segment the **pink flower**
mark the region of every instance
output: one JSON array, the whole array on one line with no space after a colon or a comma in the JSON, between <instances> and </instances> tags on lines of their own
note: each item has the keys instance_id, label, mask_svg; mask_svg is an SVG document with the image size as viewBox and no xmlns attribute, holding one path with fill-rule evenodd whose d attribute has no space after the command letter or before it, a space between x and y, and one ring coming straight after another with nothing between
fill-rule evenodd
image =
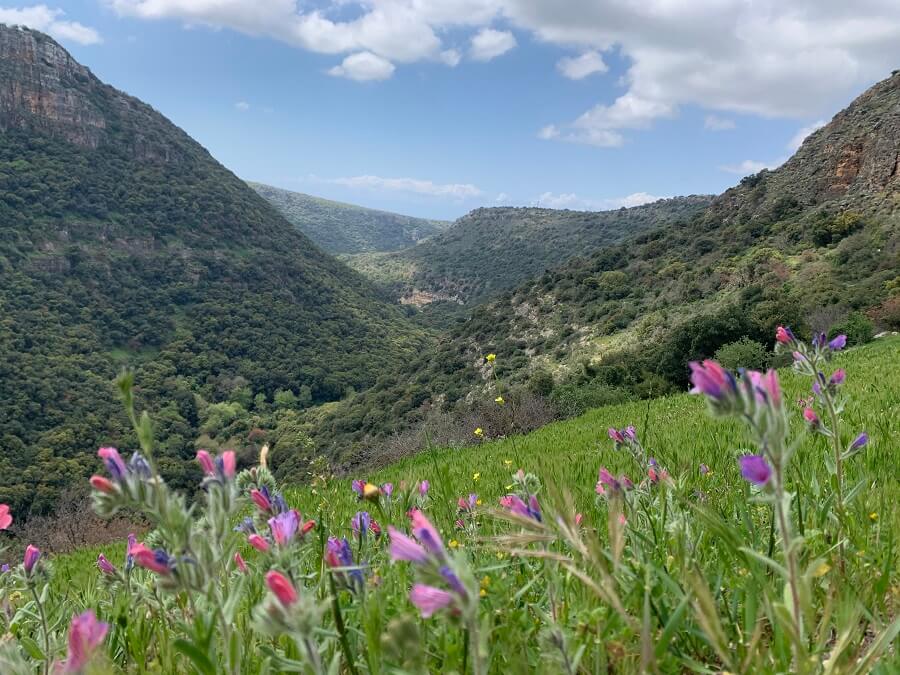
<instances>
[{"instance_id":1,"label":"pink flower","mask_svg":"<svg viewBox=\"0 0 900 675\"><path fill-rule=\"evenodd\" d=\"M425 497L428 493L430 486L429 480L422 480L418 485L418 490L421 497Z\"/></svg>"},{"instance_id":2,"label":"pink flower","mask_svg":"<svg viewBox=\"0 0 900 675\"><path fill-rule=\"evenodd\" d=\"M101 553L98 557L97 562L97 566L100 571L105 575L112 576L116 574L116 569L114 565L108 561L108 559Z\"/></svg>"},{"instance_id":3,"label":"pink flower","mask_svg":"<svg viewBox=\"0 0 900 675\"><path fill-rule=\"evenodd\" d=\"M234 478L236 471L236 456L234 451L229 450L222 453L221 457L222 471L223 475L227 478Z\"/></svg>"},{"instance_id":4,"label":"pink flower","mask_svg":"<svg viewBox=\"0 0 900 675\"><path fill-rule=\"evenodd\" d=\"M413 534L427 551L439 557L445 557L444 546L440 535L438 531L423 513L417 509L413 509L411 515L412 525L411 529Z\"/></svg>"},{"instance_id":5,"label":"pink flower","mask_svg":"<svg viewBox=\"0 0 900 675\"><path fill-rule=\"evenodd\" d=\"M394 488L393 483L386 483L381 486L381 490L384 495L391 498Z\"/></svg>"},{"instance_id":6,"label":"pink flower","mask_svg":"<svg viewBox=\"0 0 900 675\"><path fill-rule=\"evenodd\" d=\"M575 523L578 527L582 524L583 520L583 514L579 513L576 513L575 518Z\"/></svg>"},{"instance_id":7,"label":"pink flower","mask_svg":"<svg viewBox=\"0 0 900 675\"><path fill-rule=\"evenodd\" d=\"M264 553L268 551L270 547L267 541L263 537L255 533L248 536L248 543L255 549L259 551Z\"/></svg>"},{"instance_id":8,"label":"pink flower","mask_svg":"<svg viewBox=\"0 0 900 675\"><path fill-rule=\"evenodd\" d=\"M289 544L297 533L299 525L299 513L295 510L290 510L271 518L268 522L273 538L276 544L283 546Z\"/></svg>"},{"instance_id":9,"label":"pink flower","mask_svg":"<svg viewBox=\"0 0 900 675\"><path fill-rule=\"evenodd\" d=\"M196 454L196 459L204 473L208 476L213 476L216 474L214 462L209 452L201 449Z\"/></svg>"},{"instance_id":10,"label":"pink flower","mask_svg":"<svg viewBox=\"0 0 900 675\"><path fill-rule=\"evenodd\" d=\"M804 419L813 427L819 427L820 421L815 411L811 408L808 407L804 409L803 414Z\"/></svg>"},{"instance_id":11,"label":"pink flower","mask_svg":"<svg viewBox=\"0 0 900 675\"><path fill-rule=\"evenodd\" d=\"M266 576L266 583L269 588L283 606L288 607L295 603L298 599L298 594L292 583L282 574L274 570L268 572Z\"/></svg>"},{"instance_id":12,"label":"pink flower","mask_svg":"<svg viewBox=\"0 0 900 675\"><path fill-rule=\"evenodd\" d=\"M111 447L103 447L98 450L98 456L103 460L106 467L112 477L117 481L121 481L126 476L126 468L125 464L117 450Z\"/></svg>"},{"instance_id":13,"label":"pink flower","mask_svg":"<svg viewBox=\"0 0 900 675\"><path fill-rule=\"evenodd\" d=\"M107 494L113 494L116 490L114 484L108 479L102 476L94 475L90 479L90 485L97 491Z\"/></svg>"},{"instance_id":14,"label":"pink flower","mask_svg":"<svg viewBox=\"0 0 900 675\"><path fill-rule=\"evenodd\" d=\"M357 479L352 481L351 485L351 489L357 494L360 499L362 499L366 482L365 480L361 480Z\"/></svg>"},{"instance_id":15,"label":"pink flower","mask_svg":"<svg viewBox=\"0 0 900 675\"><path fill-rule=\"evenodd\" d=\"M300 528L300 535L304 536L316 527L316 521L311 519L304 522ZM380 529L377 524L373 520L373 531L376 531L376 535L380 533Z\"/></svg>"},{"instance_id":16,"label":"pink flower","mask_svg":"<svg viewBox=\"0 0 900 675\"><path fill-rule=\"evenodd\" d=\"M454 601L454 596L449 592L436 587L418 583L412 586L410 594L410 600L420 611L423 618L429 618L436 612L449 606Z\"/></svg>"},{"instance_id":17,"label":"pink flower","mask_svg":"<svg viewBox=\"0 0 900 675\"><path fill-rule=\"evenodd\" d=\"M32 573L33 569L42 554L39 549L33 545L29 544L26 549L23 561L23 566L27 576Z\"/></svg>"},{"instance_id":18,"label":"pink flower","mask_svg":"<svg viewBox=\"0 0 900 675\"><path fill-rule=\"evenodd\" d=\"M104 640L109 628L108 624L99 622L91 609L79 615L73 616L69 630L67 659L62 665L61 673L74 674L82 672L91 659L94 653Z\"/></svg>"},{"instance_id":19,"label":"pink flower","mask_svg":"<svg viewBox=\"0 0 900 675\"><path fill-rule=\"evenodd\" d=\"M251 500L264 512L269 512L271 509L271 502L267 496L264 493L257 489L252 489L250 492Z\"/></svg>"},{"instance_id":20,"label":"pink flower","mask_svg":"<svg viewBox=\"0 0 900 675\"><path fill-rule=\"evenodd\" d=\"M393 561L407 561L419 564L425 564L428 560L428 555L423 547L410 537L400 532L392 526L388 526L388 533L391 541L390 546L390 556Z\"/></svg>"},{"instance_id":21,"label":"pink flower","mask_svg":"<svg viewBox=\"0 0 900 675\"><path fill-rule=\"evenodd\" d=\"M733 376L715 361L707 359L701 363L691 362L689 366L692 372L691 379L694 386L690 393L702 393L714 400L719 401L736 391L736 383Z\"/></svg>"},{"instance_id":22,"label":"pink flower","mask_svg":"<svg viewBox=\"0 0 900 675\"><path fill-rule=\"evenodd\" d=\"M830 376L829 384L835 386L839 386L843 384L846 378L846 373L844 369L838 369Z\"/></svg>"},{"instance_id":23,"label":"pink flower","mask_svg":"<svg viewBox=\"0 0 900 675\"><path fill-rule=\"evenodd\" d=\"M13 519L10 513L10 507L6 504L0 504L0 530L5 530L9 528L13 521Z\"/></svg>"},{"instance_id":24,"label":"pink flower","mask_svg":"<svg viewBox=\"0 0 900 675\"><path fill-rule=\"evenodd\" d=\"M240 553L236 552L234 556L234 561L236 565L240 572L247 574L249 570L247 565Z\"/></svg>"},{"instance_id":25,"label":"pink flower","mask_svg":"<svg viewBox=\"0 0 900 675\"><path fill-rule=\"evenodd\" d=\"M776 340L780 343L785 344L789 344L794 341L795 337L790 329L782 326L778 326L776 330Z\"/></svg>"},{"instance_id":26,"label":"pink flower","mask_svg":"<svg viewBox=\"0 0 900 675\"><path fill-rule=\"evenodd\" d=\"M625 442L625 438L623 434L618 430L612 427L608 428L608 435L615 443L619 444Z\"/></svg>"},{"instance_id":27,"label":"pink flower","mask_svg":"<svg viewBox=\"0 0 900 675\"><path fill-rule=\"evenodd\" d=\"M150 549L142 543L137 543L130 548L130 553L137 565L155 573L165 576L171 574L171 569L172 561L169 555L162 549Z\"/></svg>"}]
</instances>

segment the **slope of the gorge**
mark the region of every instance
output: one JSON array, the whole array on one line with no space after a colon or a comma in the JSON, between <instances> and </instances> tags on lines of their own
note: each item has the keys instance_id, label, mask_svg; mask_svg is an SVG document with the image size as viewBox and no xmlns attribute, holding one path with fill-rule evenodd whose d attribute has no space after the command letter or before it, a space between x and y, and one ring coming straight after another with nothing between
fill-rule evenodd
<instances>
[{"instance_id":1,"label":"slope of the gorge","mask_svg":"<svg viewBox=\"0 0 900 675\"><path fill-rule=\"evenodd\" d=\"M711 196L692 196L663 200L637 207L597 212L511 207L480 208L459 219L447 230L413 247L393 253L356 256L349 260L349 264L390 290L402 303L422 306L436 300L471 305L484 301L574 257L645 231L692 218L710 203Z\"/></svg>"},{"instance_id":2,"label":"slope of the gorge","mask_svg":"<svg viewBox=\"0 0 900 675\"><path fill-rule=\"evenodd\" d=\"M253 182L247 182L251 187L274 206L292 223L324 250L335 255L395 251L414 245L420 241L446 229L451 223L444 221L424 219L329 200Z\"/></svg>"},{"instance_id":3,"label":"slope of the gorge","mask_svg":"<svg viewBox=\"0 0 900 675\"><path fill-rule=\"evenodd\" d=\"M482 356L497 353L496 371L508 393L519 387L559 400L604 402L683 389L687 383L687 361L712 356L722 346L747 337L771 348L776 325L790 325L801 334L871 321L876 329L900 329L900 77L900 72L871 88L808 139L784 166L746 178L692 218L650 230L619 244L603 247L538 276L475 310L467 321L457 323L434 351L420 356L407 371L383 376L375 388L316 419L321 435L346 462L370 457L377 438L420 423L436 408L466 414L473 401L494 399L496 387Z\"/></svg>"},{"instance_id":4,"label":"slope of the gorge","mask_svg":"<svg viewBox=\"0 0 900 675\"><path fill-rule=\"evenodd\" d=\"M138 403L164 408L157 421L159 463L176 485L191 485L196 438L232 422L243 409L252 420L230 430L236 442L246 442L277 392L313 402L329 401L372 384L378 372L400 364L421 340L397 309L384 303L365 279L320 250L253 190L213 159L207 151L151 107L104 84L49 37L35 31L0 26L0 499L20 513L43 508L67 485L93 468L99 442L135 447L112 383L120 366L137 366Z\"/></svg>"}]
</instances>

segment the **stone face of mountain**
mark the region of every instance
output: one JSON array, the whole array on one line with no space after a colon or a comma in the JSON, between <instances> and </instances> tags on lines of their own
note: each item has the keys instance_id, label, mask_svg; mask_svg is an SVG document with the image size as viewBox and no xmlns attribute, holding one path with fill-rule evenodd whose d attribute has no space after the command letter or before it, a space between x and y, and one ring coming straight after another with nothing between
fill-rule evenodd
<instances>
[{"instance_id":1,"label":"stone face of mountain","mask_svg":"<svg viewBox=\"0 0 900 675\"><path fill-rule=\"evenodd\" d=\"M773 208L808 209L828 202L834 207L870 212L895 209L900 183L900 70L870 88L834 117L828 124L807 137L795 154L779 168L749 177L716 199L709 213L710 217L727 219L770 218Z\"/></svg>"},{"instance_id":2,"label":"stone face of mountain","mask_svg":"<svg viewBox=\"0 0 900 675\"><path fill-rule=\"evenodd\" d=\"M251 187L280 211L286 218L324 250L335 255L393 251L405 248L444 230L449 226L449 222L417 218L333 201L257 183L249 182Z\"/></svg>"},{"instance_id":3,"label":"stone face of mountain","mask_svg":"<svg viewBox=\"0 0 900 675\"><path fill-rule=\"evenodd\" d=\"M446 231L414 247L394 253L357 256L348 261L352 266L387 287L405 304L427 304L433 300L446 300L461 304L474 304L484 301L572 258L649 230L693 217L710 203L711 196L693 196L663 200L638 207L600 212L585 212L536 208L480 208L459 219Z\"/></svg>"},{"instance_id":4,"label":"stone face of mountain","mask_svg":"<svg viewBox=\"0 0 900 675\"><path fill-rule=\"evenodd\" d=\"M30 504L45 505L69 479L93 468L98 443L133 443L111 382L122 365L134 367L143 405L169 405L159 422L159 458L170 476L186 478L195 439L233 416L211 418L218 404L249 410L257 401L263 410L276 391L295 391L307 404L338 399L349 389L371 386L380 371L398 365L419 343L420 333L410 327L400 310L383 302L367 281L321 250L190 137L150 107L100 82L52 39L35 31L0 26L0 476L0 499L26 510ZM226 427L239 440L251 430Z\"/></svg>"}]
</instances>

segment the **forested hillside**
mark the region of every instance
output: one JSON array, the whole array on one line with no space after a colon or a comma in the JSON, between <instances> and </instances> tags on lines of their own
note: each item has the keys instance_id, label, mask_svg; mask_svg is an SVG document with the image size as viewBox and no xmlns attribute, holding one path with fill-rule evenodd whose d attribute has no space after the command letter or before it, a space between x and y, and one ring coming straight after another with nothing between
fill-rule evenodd
<instances>
[{"instance_id":1,"label":"forested hillside","mask_svg":"<svg viewBox=\"0 0 900 675\"><path fill-rule=\"evenodd\" d=\"M506 207L477 209L457 221L446 231L414 247L393 253L355 256L348 261L352 266L387 288L403 302L422 306L436 301L475 305L588 251L619 242L636 234L690 219L708 205L711 198L705 195L662 200L638 207L598 212Z\"/></svg>"},{"instance_id":2,"label":"forested hillside","mask_svg":"<svg viewBox=\"0 0 900 675\"><path fill-rule=\"evenodd\" d=\"M196 471L189 462L204 434L214 434L230 418L273 410L277 397L287 409L341 398L349 388L363 389L373 384L378 372L398 366L421 339L397 309L383 303L365 280L323 252L192 139L144 103L101 83L53 40L37 32L0 26L0 498L21 513L47 507L67 484L94 468L99 443L133 447L112 382L121 366L136 366L140 402L167 402L159 418L163 469L175 485L188 485ZM288 438L297 421L286 413L269 425L270 439Z\"/></svg>"},{"instance_id":3,"label":"forested hillside","mask_svg":"<svg viewBox=\"0 0 900 675\"><path fill-rule=\"evenodd\" d=\"M332 254L355 254L369 252L393 251L405 248L446 229L451 223L441 221L418 218L329 200L253 182L247 182L251 187L274 206L293 224L323 249Z\"/></svg>"}]
</instances>

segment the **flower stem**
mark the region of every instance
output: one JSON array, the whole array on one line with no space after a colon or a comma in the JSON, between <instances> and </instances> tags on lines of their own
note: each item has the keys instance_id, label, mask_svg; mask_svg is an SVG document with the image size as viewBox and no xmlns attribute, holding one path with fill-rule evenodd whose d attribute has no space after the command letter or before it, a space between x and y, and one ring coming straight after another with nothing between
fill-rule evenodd
<instances>
[{"instance_id":1,"label":"flower stem","mask_svg":"<svg viewBox=\"0 0 900 675\"><path fill-rule=\"evenodd\" d=\"M332 574L328 573L332 598L332 608L335 621L335 626L339 635L342 650L349 670L352 675L358 675L352 652L350 648L345 625L344 623L334 577Z\"/></svg>"},{"instance_id":2,"label":"flower stem","mask_svg":"<svg viewBox=\"0 0 900 675\"><path fill-rule=\"evenodd\" d=\"M838 523L836 537L838 542L839 560L839 565L842 575L845 570L845 551L843 539L843 529L845 517L843 491L843 481L842 452L839 428L840 422L830 393L823 387L823 395L831 422L832 440L835 464L835 485Z\"/></svg>"},{"instance_id":3,"label":"flower stem","mask_svg":"<svg viewBox=\"0 0 900 675\"><path fill-rule=\"evenodd\" d=\"M50 658L51 660L49 631L44 608L37 593L36 588L33 583L29 581L28 586L34 599L39 612L42 628L44 640L45 658L43 666L43 671L45 675L49 675Z\"/></svg>"}]
</instances>

